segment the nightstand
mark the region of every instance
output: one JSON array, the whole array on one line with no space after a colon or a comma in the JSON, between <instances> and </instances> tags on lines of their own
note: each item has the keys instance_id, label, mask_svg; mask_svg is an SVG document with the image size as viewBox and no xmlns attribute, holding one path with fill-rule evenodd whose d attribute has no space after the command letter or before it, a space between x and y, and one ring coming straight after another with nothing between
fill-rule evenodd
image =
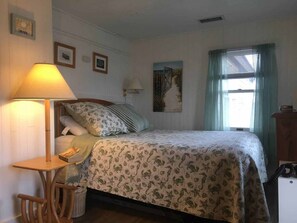
<instances>
[{"instance_id":1,"label":"nightstand","mask_svg":"<svg viewBox=\"0 0 297 223\"><path fill-rule=\"evenodd\" d=\"M56 219L55 223L56 222L59 222L57 214L55 208L53 195L55 188L56 179L61 170L66 166L70 164L66 162L59 159L58 156L52 156L52 158L51 162L46 162L46 161L45 157L40 157L15 163L14 162L13 167L24 169L33 170L38 171L41 178L44 190L45 199L49 202L49 207L47 207L47 222L52 222L52 218ZM56 172L52 178L52 173L55 169Z\"/></svg>"}]
</instances>

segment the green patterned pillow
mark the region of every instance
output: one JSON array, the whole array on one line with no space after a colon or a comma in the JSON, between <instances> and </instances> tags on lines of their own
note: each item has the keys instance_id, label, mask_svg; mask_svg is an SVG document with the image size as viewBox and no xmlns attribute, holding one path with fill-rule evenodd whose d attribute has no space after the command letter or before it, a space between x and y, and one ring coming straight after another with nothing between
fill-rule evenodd
<instances>
[{"instance_id":1,"label":"green patterned pillow","mask_svg":"<svg viewBox=\"0 0 297 223\"><path fill-rule=\"evenodd\" d=\"M129 132L124 122L115 115L105 107L101 105L95 103L89 102L77 102L79 103L69 104L65 103L63 104L67 111L73 118L77 122L88 130L92 135L97 136L101 136L116 135L122 133L127 133Z\"/></svg>"},{"instance_id":2,"label":"green patterned pillow","mask_svg":"<svg viewBox=\"0 0 297 223\"><path fill-rule=\"evenodd\" d=\"M147 119L138 113L134 110L133 106L126 104L115 104L113 105L107 106L107 108L123 121L126 125L129 131L132 132L139 132L149 127L149 123Z\"/></svg>"}]
</instances>

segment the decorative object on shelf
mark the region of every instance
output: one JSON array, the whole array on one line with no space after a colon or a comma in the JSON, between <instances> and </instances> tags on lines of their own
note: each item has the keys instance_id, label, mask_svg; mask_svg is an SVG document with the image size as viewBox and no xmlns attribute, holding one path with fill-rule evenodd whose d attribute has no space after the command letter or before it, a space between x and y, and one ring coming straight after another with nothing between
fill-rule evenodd
<instances>
[{"instance_id":1,"label":"decorative object on shelf","mask_svg":"<svg viewBox=\"0 0 297 223\"><path fill-rule=\"evenodd\" d=\"M108 73L108 57L104 55L94 52L93 53L93 71L94 71L106 74Z\"/></svg>"},{"instance_id":2,"label":"decorative object on shelf","mask_svg":"<svg viewBox=\"0 0 297 223\"><path fill-rule=\"evenodd\" d=\"M182 112L182 81L183 65L183 61L171 61L173 62L168 62L154 63L153 66L153 112Z\"/></svg>"},{"instance_id":3,"label":"decorative object on shelf","mask_svg":"<svg viewBox=\"0 0 297 223\"><path fill-rule=\"evenodd\" d=\"M13 99L24 100L44 100L45 106L45 122L46 144L46 161L49 162L51 161L50 128L50 100L59 100L76 99L76 98L72 91L55 65L51 64L46 64L36 63L29 72L22 84L16 93Z\"/></svg>"},{"instance_id":4,"label":"decorative object on shelf","mask_svg":"<svg viewBox=\"0 0 297 223\"><path fill-rule=\"evenodd\" d=\"M292 112L296 110L294 110L292 105L281 105L279 109L281 113L282 112Z\"/></svg>"},{"instance_id":5,"label":"decorative object on shelf","mask_svg":"<svg viewBox=\"0 0 297 223\"><path fill-rule=\"evenodd\" d=\"M76 60L76 48L62 43L56 42L54 42L54 63L58 65L67 66L65 67L75 68Z\"/></svg>"},{"instance_id":6,"label":"decorative object on shelf","mask_svg":"<svg viewBox=\"0 0 297 223\"><path fill-rule=\"evenodd\" d=\"M82 161L84 158L83 153L82 155L83 150L82 152L79 148L75 147L72 147L63 152L58 155L60 159L66 161L64 162L74 163Z\"/></svg>"},{"instance_id":7,"label":"decorative object on shelf","mask_svg":"<svg viewBox=\"0 0 297 223\"><path fill-rule=\"evenodd\" d=\"M31 19L11 13L11 32L12 34L35 40L35 32L36 34L35 27L35 21Z\"/></svg>"},{"instance_id":8,"label":"decorative object on shelf","mask_svg":"<svg viewBox=\"0 0 297 223\"><path fill-rule=\"evenodd\" d=\"M129 81L127 85L123 90L123 96L126 97L128 93L129 94L138 94L140 90L143 90L143 88L138 78L133 78L133 79Z\"/></svg>"}]
</instances>

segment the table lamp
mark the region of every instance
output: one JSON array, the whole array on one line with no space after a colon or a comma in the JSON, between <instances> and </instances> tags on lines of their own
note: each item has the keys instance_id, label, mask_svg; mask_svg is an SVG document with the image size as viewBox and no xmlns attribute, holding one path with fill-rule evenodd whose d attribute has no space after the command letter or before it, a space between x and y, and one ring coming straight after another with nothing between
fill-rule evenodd
<instances>
[{"instance_id":1,"label":"table lamp","mask_svg":"<svg viewBox=\"0 0 297 223\"><path fill-rule=\"evenodd\" d=\"M64 100L77 99L57 68L54 64L40 63L35 63L25 78L23 82L13 98L17 100L44 100L45 110L45 130L46 152L46 162L51 162L51 148L50 135L51 137L50 128L50 100Z\"/></svg>"}]
</instances>

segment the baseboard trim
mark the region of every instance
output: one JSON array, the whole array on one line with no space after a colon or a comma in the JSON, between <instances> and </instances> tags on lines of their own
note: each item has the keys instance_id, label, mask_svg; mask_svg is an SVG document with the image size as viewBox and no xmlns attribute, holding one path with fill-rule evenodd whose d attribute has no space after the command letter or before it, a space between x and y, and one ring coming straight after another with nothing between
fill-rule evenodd
<instances>
[{"instance_id":1,"label":"baseboard trim","mask_svg":"<svg viewBox=\"0 0 297 223\"><path fill-rule=\"evenodd\" d=\"M21 215L20 214L16 216L8 219L2 220L0 220L0 223L20 223L21 221Z\"/></svg>"}]
</instances>

